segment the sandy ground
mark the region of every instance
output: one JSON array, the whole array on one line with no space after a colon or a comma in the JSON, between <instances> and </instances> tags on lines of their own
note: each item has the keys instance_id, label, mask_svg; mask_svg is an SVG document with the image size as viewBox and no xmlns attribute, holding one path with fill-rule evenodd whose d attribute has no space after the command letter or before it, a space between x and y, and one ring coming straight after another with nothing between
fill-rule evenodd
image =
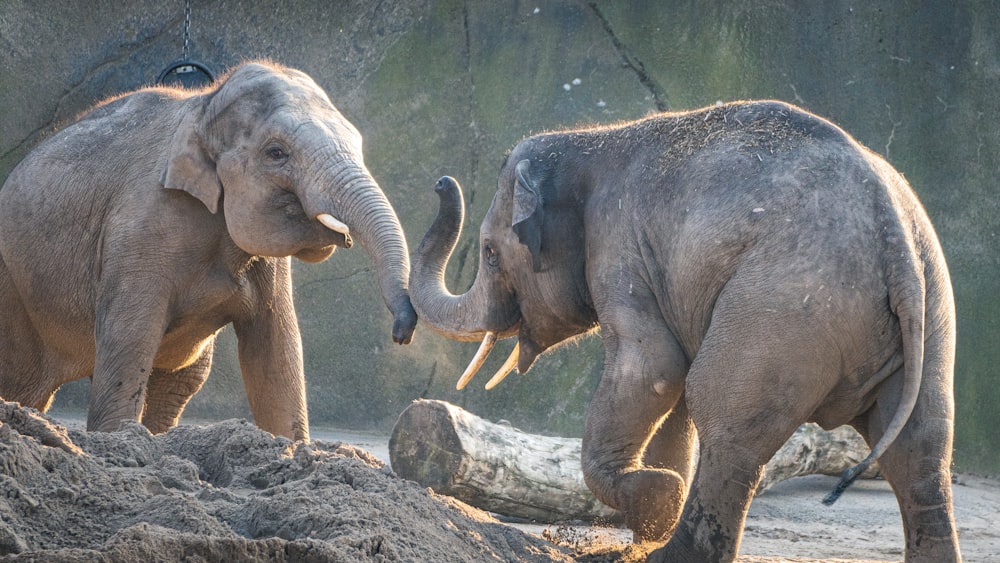
<instances>
[{"instance_id":1,"label":"sandy ground","mask_svg":"<svg viewBox=\"0 0 1000 563\"><path fill-rule=\"evenodd\" d=\"M504 524L486 513L440 496L395 475L388 466L387 436L313 428L314 442L305 446L270 436L243 420L183 426L154 437L137 424L115 433L86 433L75 420L51 419L9 403L0 403L0 554L13 561L224 561L247 560L310 561L640 561L646 548L628 545L628 532L617 529ZM894 497L883 481L859 481L830 509L819 502L836 480L812 475L777 484L753 502L739 560L745 563L792 561L900 561L902 538ZM966 562L1000 561L1000 482L962 475L954 487L957 521Z\"/></svg>"},{"instance_id":2,"label":"sandy ground","mask_svg":"<svg viewBox=\"0 0 1000 563\"><path fill-rule=\"evenodd\" d=\"M903 538L898 507L890 487L884 480L862 480L857 482L830 508L819 502L838 483L835 477L815 475L795 478L776 484L754 500L749 513L741 547L741 562L792 560L902 561ZM969 475L959 475L953 489L955 513L965 562L1000 563L1000 481ZM594 540L627 543L631 535L628 530L577 527L560 529L555 526L515 524L518 528L541 536L558 532L572 541L573 537L584 543ZM388 437L375 434L326 429L313 430L315 434L329 440L343 440L363 448L389 464Z\"/></svg>"}]
</instances>

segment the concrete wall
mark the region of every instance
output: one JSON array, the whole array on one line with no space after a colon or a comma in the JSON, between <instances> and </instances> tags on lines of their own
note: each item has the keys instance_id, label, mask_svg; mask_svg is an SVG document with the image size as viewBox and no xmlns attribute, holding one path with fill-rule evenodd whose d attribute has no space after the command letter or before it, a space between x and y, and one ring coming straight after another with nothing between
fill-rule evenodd
<instances>
[{"instance_id":1,"label":"concrete wall","mask_svg":"<svg viewBox=\"0 0 1000 563\"><path fill-rule=\"evenodd\" d=\"M1000 455L990 438L1000 421L1000 218L996 185L1000 72L1000 6L977 2L811 2L637 1L624 2L431 0L376 2L192 0L190 55L221 70L247 58L270 58L310 73L365 136L366 162L397 208L414 249L437 209L432 184L445 173L462 180L470 206L466 228L448 274L453 291L463 291L475 276L477 226L488 207L504 152L523 136L550 128L637 118L657 109L687 109L740 98L779 98L831 118L902 171L920 195L936 225L952 269L959 314L957 465L964 470L1000 472ZM486 393L475 381L465 392L453 391L454 382L476 345L452 343L421 329L411 347L394 347L388 337L390 320L372 286L371 267L363 252L349 251L319 265L295 264L296 296L304 338L312 423L387 428L411 399L424 396L452 401L489 418L507 418L526 430L578 435L585 405L602 367L599 343L593 336L547 355L527 374ZM0 179L46 134L99 99L152 82L165 65L180 56L184 5L182 1L81 2L4 0L0 12ZM188 410L188 417L248 416L230 334L224 334L214 373ZM61 391L57 399L63 408L85 405L85 383Z\"/></svg>"}]
</instances>

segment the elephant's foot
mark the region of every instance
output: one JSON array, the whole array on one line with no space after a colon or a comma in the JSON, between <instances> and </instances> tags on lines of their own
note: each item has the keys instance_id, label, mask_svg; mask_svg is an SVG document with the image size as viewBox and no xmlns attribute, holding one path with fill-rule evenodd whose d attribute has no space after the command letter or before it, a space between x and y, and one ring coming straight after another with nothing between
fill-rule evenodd
<instances>
[{"instance_id":1,"label":"elephant's foot","mask_svg":"<svg viewBox=\"0 0 1000 563\"><path fill-rule=\"evenodd\" d=\"M626 525L633 531L633 542L660 541L671 535L677 523L683 507L685 495L685 483L678 473L665 469L642 469L626 473L620 479L617 485L617 507L623 514Z\"/></svg>"},{"instance_id":2,"label":"elephant's foot","mask_svg":"<svg viewBox=\"0 0 1000 563\"><path fill-rule=\"evenodd\" d=\"M649 555L647 563L670 563L674 562L697 563L730 563L735 561L742 529L727 527L721 523L719 515L707 510L698 497L697 491L693 491L680 521L666 544Z\"/></svg>"},{"instance_id":3,"label":"elephant's foot","mask_svg":"<svg viewBox=\"0 0 1000 563\"><path fill-rule=\"evenodd\" d=\"M735 560L735 553L727 549L717 550L710 548L712 547L696 544L688 526L681 525L677 528L667 544L649 554L646 563L672 563L676 562L695 563L730 563ZM722 538L717 537L723 545L728 544L731 538Z\"/></svg>"},{"instance_id":4,"label":"elephant's foot","mask_svg":"<svg viewBox=\"0 0 1000 563\"><path fill-rule=\"evenodd\" d=\"M701 553L691 544L687 542L668 542L667 544L649 554L645 563L672 563L676 562L695 563L724 563L720 560L708 557Z\"/></svg>"},{"instance_id":5,"label":"elephant's foot","mask_svg":"<svg viewBox=\"0 0 1000 563\"><path fill-rule=\"evenodd\" d=\"M951 509L951 499L943 500L936 506L927 506L910 510L903 518L909 517L910 524L904 526L906 541L905 561L916 563L961 563L962 559ZM938 496L932 493L928 497Z\"/></svg>"}]
</instances>

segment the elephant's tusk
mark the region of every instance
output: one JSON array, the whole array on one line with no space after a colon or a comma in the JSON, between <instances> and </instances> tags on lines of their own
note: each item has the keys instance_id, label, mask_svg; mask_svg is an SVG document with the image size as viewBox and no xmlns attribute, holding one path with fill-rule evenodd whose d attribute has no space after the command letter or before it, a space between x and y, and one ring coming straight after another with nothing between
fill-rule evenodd
<instances>
[{"instance_id":1,"label":"elephant's tusk","mask_svg":"<svg viewBox=\"0 0 1000 563\"><path fill-rule=\"evenodd\" d=\"M348 226L331 215L326 213L316 215L316 219L329 229L346 236L350 235L350 231Z\"/></svg>"},{"instance_id":2,"label":"elephant's tusk","mask_svg":"<svg viewBox=\"0 0 1000 563\"><path fill-rule=\"evenodd\" d=\"M510 355L501 367L491 379L485 384L485 389L490 390L502 381L517 365L519 357L519 342L515 344L515 345Z\"/></svg>"},{"instance_id":3,"label":"elephant's tusk","mask_svg":"<svg viewBox=\"0 0 1000 563\"><path fill-rule=\"evenodd\" d=\"M487 331L477 352L472 360L459 379L456 385L456 389L460 390L464 388L471 379L478 371L492 350L497 340L496 333L491 331Z\"/></svg>"}]
</instances>

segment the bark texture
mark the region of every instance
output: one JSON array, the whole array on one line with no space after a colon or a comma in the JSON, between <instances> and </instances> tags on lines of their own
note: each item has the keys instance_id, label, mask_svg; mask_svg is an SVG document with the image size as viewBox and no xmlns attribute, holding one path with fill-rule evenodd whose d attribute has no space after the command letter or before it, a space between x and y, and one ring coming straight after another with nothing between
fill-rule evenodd
<instances>
[{"instance_id":1,"label":"bark texture","mask_svg":"<svg viewBox=\"0 0 1000 563\"><path fill-rule=\"evenodd\" d=\"M571 520L621 522L620 514L596 499L585 485L580 465L581 439L553 437L525 433L507 424L490 422L447 402L435 400L417 400L402 412L391 434L389 448L391 466L398 475L487 511L514 518L543 522L557 522ZM800 427L766 466L757 495L776 483L796 476L814 474L838 475L864 458L870 449L858 433L846 425L827 432L812 423ZM877 475L877 467L872 467L862 476L868 479Z\"/></svg>"}]
</instances>

